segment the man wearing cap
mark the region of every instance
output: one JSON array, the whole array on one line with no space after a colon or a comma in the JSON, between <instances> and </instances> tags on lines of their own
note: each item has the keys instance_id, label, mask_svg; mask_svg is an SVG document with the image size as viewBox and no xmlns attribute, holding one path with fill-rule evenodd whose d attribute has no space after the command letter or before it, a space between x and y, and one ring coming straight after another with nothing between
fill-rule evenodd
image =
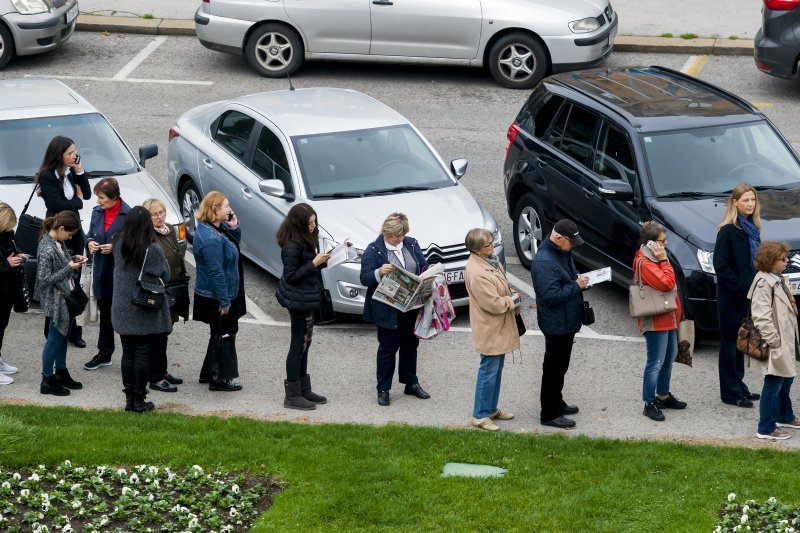
<instances>
[{"instance_id":1,"label":"man wearing cap","mask_svg":"<svg viewBox=\"0 0 800 533\"><path fill-rule=\"evenodd\" d=\"M541 406L540 421L544 425L567 429L575 426L575 421L565 416L578 413L578 406L566 404L562 397L564 378L568 368L575 334L580 330L583 304L582 292L588 285L588 277L579 275L573 260L571 249L584 243L574 222L563 218L556 223L548 239L544 239L533 259L531 272L537 303L537 319L539 327L545 338L545 350L540 398Z\"/></svg>"}]
</instances>

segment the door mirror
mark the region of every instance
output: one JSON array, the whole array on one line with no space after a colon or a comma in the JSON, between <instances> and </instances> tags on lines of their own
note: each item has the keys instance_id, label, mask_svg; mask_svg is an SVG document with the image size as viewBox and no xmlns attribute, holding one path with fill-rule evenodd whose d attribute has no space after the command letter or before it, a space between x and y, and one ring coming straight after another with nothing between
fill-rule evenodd
<instances>
[{"instance_id":1,"label":"door mirror","mask_svg":"<svg viewBox=\"0 0 800 533\"><path fill-rule=\"evenodd\" d=\"M451 161L450 166L452 172L456 179L460 179L466 173L468 165L468 160L464 159L456 159Z\"/></svg>"},{"instance_id":2,"label":"door mirror","mask_svg":"<svg viewBox=\"0 0 800 533\"><path fill-rule=\"evenodd\" d=\"M294 194L286 192L284 184L280 179L269 179L260 181L258 185L261 192L268 195L290 200L294 200Z\"/></svg>"},{"instance_id":3,"label":"door mirror","mask_svg":"<svg viewBox=\"0 0 800 533\"><path fill-rule=\"evenodd\" d=\"M145 165L145 161L149 159L157 156L159 152L157 144L147 144L149 145L144 145L139 148L139 163L143 168Z\"/></svg>"},{"instance_id":4,"label":"door mirror","mask_svg":"<svg viewBox=\"0 0 800 533\"><path fill-rule=\"evenodd\" d=\"M597 189L601 196L608 199L623 201L633 200L634 196L633 191L630 185L627 181L619 180L612 180L600 180L597 184Z\"/></svg>"}]
</instances>

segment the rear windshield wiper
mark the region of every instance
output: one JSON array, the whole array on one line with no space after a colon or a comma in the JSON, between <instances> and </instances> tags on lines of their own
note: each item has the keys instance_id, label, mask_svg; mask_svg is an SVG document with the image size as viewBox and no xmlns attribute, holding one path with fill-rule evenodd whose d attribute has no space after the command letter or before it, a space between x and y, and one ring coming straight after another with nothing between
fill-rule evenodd
<instances>
[{"instance_id":1,"label":"rear windshield wiper","mask_svg":"<svg viewBox=\"0 0 800 533\"><path fill-rule=\"evenodd\" d=\"M423 191L432 190L432 187L424 186L398 186L396 187L376 190L365 193L368 195L380 195L397 193L419 191Z\"/></svg>"},{"instance_id":2,"label":"rear windshield wiper","mask_svg":"<svg viewBox=\"0 0 800 533\"><path fill-rule=\"evenodd\" d=\"M354 192L348 192L346 193L337 193L317 195L312 196L315 199L335 199L356 198L360 198L364 196L364 193Z\"/></svg>"},{"instance_id":3,"label":"rear windshield wiper","mask_svg":"<svg viewBox=\"0 0 800 533\"><path fill-rule=\"evenodd\" d=\"M94 170L86 172L89 177L112 176L121 176L129 174L123 171L101 170Z\"/></svg>"},{"instance_id":4,"label":"rear windshield wiper","mask_svg":"<svg viewBox=\"0 0 800 533\"><path fill-rule=\"evenodd\" d=\"M687 191L682 192L676 192L657 196L660 198L674 198L697 197L720 196L720 193L709 192Z\"/></svg>"},{"instance_id":5,"label":"rear windshield wiper","mask_svg":"<svg viewBox=\"0 0 800 533\"><path fill-rule=\"evenodd\" d=\"M21 175L3 175L5 176L0 176L0 180L5 181L31 182L34 180L34 176Z\"/></svg>"}]
</instances>

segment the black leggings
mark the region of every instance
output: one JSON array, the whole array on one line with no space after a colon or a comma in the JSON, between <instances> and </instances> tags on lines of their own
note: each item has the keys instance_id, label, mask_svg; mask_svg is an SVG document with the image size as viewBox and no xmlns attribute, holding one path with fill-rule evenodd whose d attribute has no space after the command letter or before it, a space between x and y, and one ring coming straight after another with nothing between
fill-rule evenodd
<instances>
[{"instance_id":1,"label":"black leggings","mask_svg":"<svg viewBox=\"0 0 800 533\"><path fill-rule=\"evenodd\" d=\"M313 318L313 313L309 312L298 312L290 311L291 327L291 339L290 346L286 361L286 367L287 381L292 382L300 381L300 377L307 374L308 351L312 340L314 323Z\"/></svg>"},{"instance_id":2,"label":"black leggings","mask_svg":"<svg viewBox=\"0 0 800 533\"><path fill-rule=\"evenodd\" d=\"M0 357L1 355L5 329L6 329L9 323L10 319L10 314L13 306L11 294L7 294L8 300L0 302Z\"/></svg>"}]
</instances>

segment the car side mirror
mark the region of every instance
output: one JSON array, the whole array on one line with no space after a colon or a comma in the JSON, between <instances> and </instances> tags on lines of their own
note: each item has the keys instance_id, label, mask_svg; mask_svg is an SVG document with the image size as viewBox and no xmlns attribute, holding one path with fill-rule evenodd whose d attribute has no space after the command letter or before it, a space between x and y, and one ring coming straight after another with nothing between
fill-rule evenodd
<instances>
[{"instance_id":1,"label":"car side mirror","mask_svg":"<svg viewBox=\"0 0 800 533\"><path fill-rule=\"evenodd\" d=\"M291 193L286 191L284 184L280 179L269 179L260 181L258 185L261 192L268 195L281 198L288 200L294 200L295 196Z\"/></svg>"},{"instance_id":2,"label":"car side mirror","mask_svg":"<svg viewBox=\"0 0 800 533\"><path fill-rule=\"evenodd\" d=\"M633 189L627 181L621 180L601 180L598 184L597 188L599 193L604 197L608 199L623 201L631 200L634 198Z\"/></svg>"},{"instance_id":3,"label":"car side mirror","mask_svg":"<svg viewBox=\"0 0 800 533\"><path fill-rule=\"evenodd\" d=\"M157 156L159 152L157 144L147 144L149 145L144 145L139 148L139 163L143 168L145 165L145 161L152 158Z\"/></svg>"},{"instance_id":4,"label":"car side mirror","mask_svg":"<svg viewBox=\"0 0 800 533\"><path fill-rule=\"evenodd\" d=\"M460 179L466 173L468 165L468 160L464 159L456 159L451 161L450 166L452 172L456 179Z\"/></svg>"}]
</instances>

